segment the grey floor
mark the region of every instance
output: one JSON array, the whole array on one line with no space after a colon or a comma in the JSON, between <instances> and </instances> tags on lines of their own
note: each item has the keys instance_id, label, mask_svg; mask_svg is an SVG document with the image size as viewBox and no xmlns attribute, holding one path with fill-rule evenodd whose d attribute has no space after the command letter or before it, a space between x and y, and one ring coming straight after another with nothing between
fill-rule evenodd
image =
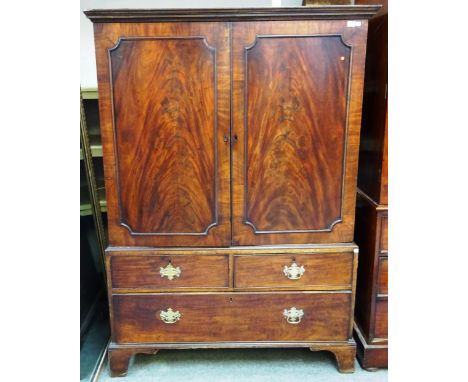
<instances>
[{"instance_id":1,"label":"grey floor","mask_svg":"<svg viewBox=\"0 0 468 382\"><path fill-rule=\"evenodd\" d=\"M348 382L387 381L388 373L386 369L370 372L363 370L356 361L356 371L352 374L341 374L337 371L334 356L328 352L312 352L307 349L236 349L214 350L162 350L156 355L149 355L139 354L131 359L128 375L123 378L110 378L107 364L99 377L98 382L134 382L171 381L208 382L212 381L241 382L282 382L286 381L297 382L313 381L322 382L331 382L344 381Z\"/></svg>"}]
</instances>

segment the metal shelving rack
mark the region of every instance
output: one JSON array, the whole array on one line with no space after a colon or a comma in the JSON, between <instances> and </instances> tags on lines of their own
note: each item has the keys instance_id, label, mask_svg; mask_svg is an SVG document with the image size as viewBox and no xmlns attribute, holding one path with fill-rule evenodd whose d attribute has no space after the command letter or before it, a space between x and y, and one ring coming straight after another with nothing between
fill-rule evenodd
<instances>
[{"instance_id":1,"label":"metal shelving rack","mask_svg":"<svg viewBox=\"0 0 468 382\"><path fill-rule=\"evenodd\" d=\"M106 287L106 277L104 261L104 251L107 243L104 214L107 210L105 195L102 155L102 146L100 136L98 107L97 100L97 89L80 89L80 211L81 245L80 258L81 270L80 306L81 310L80 319L80 381L96 382L104 363L110 336Z\"/></svg>"}]
</instances>

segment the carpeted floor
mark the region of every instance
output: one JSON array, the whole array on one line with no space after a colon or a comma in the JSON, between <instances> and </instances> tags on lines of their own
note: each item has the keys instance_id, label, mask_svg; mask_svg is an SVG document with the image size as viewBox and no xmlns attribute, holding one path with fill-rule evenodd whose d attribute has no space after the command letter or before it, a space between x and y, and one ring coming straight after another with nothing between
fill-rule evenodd
<instances>
[{"instance_id":1,"label":"carpeted floor","mask_svg":"<svg viewBox=\"0 0 468 382\"><path fill-rule=\"evenodd\" d=\"M352 374L341 374L337 371L334 356L328 352L312 352L307 349L235 349L213 350L162 350L156 355L149 355L139 354L131 359L128 375L123 378L110 378L107 365L99 377L98 382L145 382L160 381L209 382L213 381L240 382L310 382L333 382L344 381L348 382L387 381L388 373L386 369L370 372L363 370L356 360L356 371Z\"/></svg>"}]
</instances>

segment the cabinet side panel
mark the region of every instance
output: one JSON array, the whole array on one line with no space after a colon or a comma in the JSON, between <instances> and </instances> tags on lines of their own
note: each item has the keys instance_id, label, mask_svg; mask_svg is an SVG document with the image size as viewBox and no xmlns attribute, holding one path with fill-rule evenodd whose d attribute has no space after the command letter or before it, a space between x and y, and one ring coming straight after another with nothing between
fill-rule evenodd
<instances>
[{"instance_id":1,"label":"cabinet side panel","mask_svg":"<svg viewBox=\"0 0 468 382\"><path fill-rule=\"evenodd\" d=\"M388 204L388 198L387 140L387 125L388 61L388 14L387 1L377 0L373 3L383 3L384 6L377 16L369 21L369 34L368 38L363 106L361 141L359 164L359 176L358 180L359 188L379 204Z\"/></svg>"},{"instance_id":2,"label":"cabinet side panel","mask_svg":"<svg viewBox=\"0 0 468 382\"><path fill-rule=\"evenodd\" d=\"M368 202L361 194L357 194L356 219L356 223L355 240L359 247L359 256L357 278L357 283L355 309L355 319L366 339L370 339L371 335L373 322L372 317L375 305L375 289L376 267L378 260L377 247L378 249L378 221L377 214L373 205Z\"/></svg>"}]
</instances>

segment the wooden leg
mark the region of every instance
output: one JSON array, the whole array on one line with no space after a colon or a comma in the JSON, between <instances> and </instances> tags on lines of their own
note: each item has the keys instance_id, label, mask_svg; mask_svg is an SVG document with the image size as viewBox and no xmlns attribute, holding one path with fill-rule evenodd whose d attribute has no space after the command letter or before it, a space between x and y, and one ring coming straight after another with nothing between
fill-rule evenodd
<instances>
[{"instance_id":1,"label":"wooden leg","mask_svg":"<svg viewBox=\"0 0 468 382\"><path fill-rule=\"evenodd\" d=\"M129 362L130 357L133 355L133 351L126 349L109 349L108 356L110 373L111 377L117 377L126 376L127 374Z\"/></svg>"},{"instance_id":2,"label":"wooden leg","mask_svg":"<svg viewBox=\"0 0 468 382\"><path fill-rule=\"evenodd\" d=\"M121 377L126 376L128 371L129 361L132 355L139 353L150 354L156 354L159 349L151 348L137 348L139 347L131 348L119 348L118 345L113 345L109 347L108 354L109 365L110 373L111 377Z\"/></svg>"},{"instance_id":3,"label":"wooden leg","mask_svg":"<svg viewBox=\"0 0 468 382\"><path fill-rule=\"evenodd\" d=\"M349 345L316 345L309 350L316 351L329 351L334 353L337 363L339 372L344 373L353 373L355 368L354 365L355 365L356 347L354 343L350 343Z\"/></svg>"},{"instance_id":4,"label":"wooden leg","mask_svg":"<svg viewBox=\"0 0 468 382\"><path fill-rule=\"evenodd\" d=\"M354 371L355 359L356 351L355 347L343 347L341 348L336 348L335 350L331 350L334 354L337 361L339 371L342 373L353 373Z\"/></svg>"}]
</instances>

